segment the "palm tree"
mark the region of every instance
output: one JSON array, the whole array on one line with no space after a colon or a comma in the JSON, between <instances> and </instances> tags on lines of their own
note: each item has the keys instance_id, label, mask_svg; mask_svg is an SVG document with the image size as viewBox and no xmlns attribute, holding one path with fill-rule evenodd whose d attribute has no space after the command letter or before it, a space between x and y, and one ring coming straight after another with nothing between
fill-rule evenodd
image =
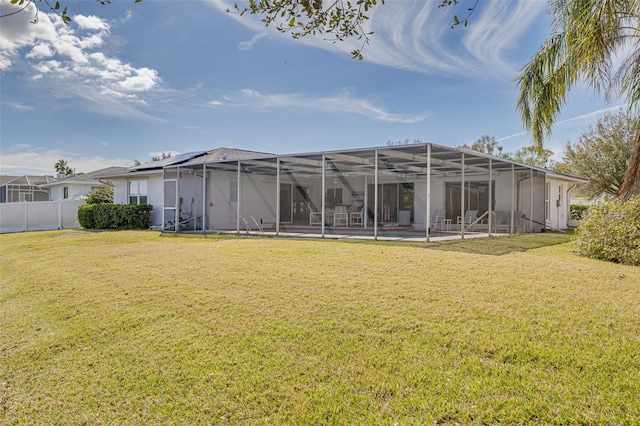
<instances>
[{"instance_id":1,"label":"palm tree","mask_svg":"<svg viewBox=\"0 0 640 426\"><path fill-rule=\"evenodd\" d=\"M625 98L630 111L637 111L640 101L640 0L551 0L550 5L553 33L521 72L517 80L520 92L517 108L521 111L523 123L532 133L535 148L541 150L544 138L550 134L553 124L566 100L567 93L577 82L584 81L596 92L603 92L609 99L620 96ZM622 188L619 195L621 199L640 194L640 124L635 133L634 146Z\"/></svg>"},{"instance_id":2,"label":"palm tree","mask_svg":"<svg viewBox=\"0 0 640 426\"><path fill-rule=\"evenodd\" d=\"M73 170L68 166L68 162L66 160L60 159L55 163L54 168L57 174L63 174L67 176L73 174Z\"/></svg>"}]
</instances>

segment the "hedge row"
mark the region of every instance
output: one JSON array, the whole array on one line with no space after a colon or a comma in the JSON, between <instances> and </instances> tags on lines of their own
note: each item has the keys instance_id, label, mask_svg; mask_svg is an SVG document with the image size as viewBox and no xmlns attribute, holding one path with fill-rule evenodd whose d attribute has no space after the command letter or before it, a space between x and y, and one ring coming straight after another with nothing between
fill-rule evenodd
<instances>
[{"instance_id":1,"label":"hedge row","mask_svg":"<svg viewBox=\"0 0 640 426\"><path fill-rule=\"evenodd\" d=\"M154 206L148 204L138 205L108 204L86 204L79 207L78 212L78 221L83 228L90 229L148 229L150 225L151 212Z\"/></svg>"},{"instance_id":2,"label":"hedge row","mask_svg":"<svg viewBox=\"0 0 640 426\"><path fill-rule=\"evenodd\" d=\"M640 196L624 203L612 201L590 207L576 232L577 236L576 241L579 250L584 254L593 258L624 264L640 266Z\"/></svg>"}]
</instances>

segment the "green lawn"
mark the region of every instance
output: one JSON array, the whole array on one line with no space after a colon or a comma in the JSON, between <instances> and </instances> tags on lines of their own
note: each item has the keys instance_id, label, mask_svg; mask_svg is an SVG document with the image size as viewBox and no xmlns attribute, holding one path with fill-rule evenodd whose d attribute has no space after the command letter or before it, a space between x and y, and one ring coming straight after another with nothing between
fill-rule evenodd
<instances>
[{"instance_id":1,"label":"green lawn","mask_svg":"<svg viewBox=\"0 0 640 426\"><path fill-rule=\"evenodd\" d=\"M640 420L640 268L607 263L577 256L568 235L542 234L437 244L360 243L332 241L160 235L156 232L106 232L58 231L0 235L0 424L385 424L638 424Z\"/></svg>"}]
</instances>

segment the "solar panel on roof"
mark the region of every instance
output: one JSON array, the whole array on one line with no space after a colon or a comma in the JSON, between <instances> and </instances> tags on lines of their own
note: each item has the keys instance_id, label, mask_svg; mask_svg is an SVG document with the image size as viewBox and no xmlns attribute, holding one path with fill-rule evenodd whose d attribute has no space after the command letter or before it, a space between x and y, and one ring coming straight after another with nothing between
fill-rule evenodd
<instances>
[{"instance_id":1,"label":"solar panel on roof","mask_svg":"<svg viewBox=\"0 0 640 426\"><path fill-rule=\"evenodd\" d=\"M204 154L208 151L197 151L193 152L185 153L181 154L157 161L154 161L140 165L134 168L134 170L140 170L160 168L163 167L181 163L187 161Z\"/></svg>"}]
</instances>

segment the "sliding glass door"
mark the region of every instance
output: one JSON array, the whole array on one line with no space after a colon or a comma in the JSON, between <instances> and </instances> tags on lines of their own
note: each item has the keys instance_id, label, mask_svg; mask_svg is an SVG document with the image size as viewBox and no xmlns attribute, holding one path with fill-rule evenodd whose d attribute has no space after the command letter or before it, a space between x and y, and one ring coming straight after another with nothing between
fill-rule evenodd
<instances>
[{"instance_id":1,"label":"sliding glass door","mask_svg":"<svg viewBox=\"0 0 640 426\"><path fill-rule=\"evenodd\" d=\"M465 200L465 211L470 210L478 210L478 217L488 211L489 203L489 182L465 182L465 190L464 194ZM454 220L459 216L465 215L461 210L461 182L450 182L446 184L446 194L445 198L446 208L446 217ZM492 210L495 210L495 182L492 182L492 198L491 202Z\"/></svg>"},{"instance_id":2,"label":"sliding glass door","mask_svg":"<svg viewBox=\"0 0 640 426\"><path fill-rule=\"evenodd\" d=\"M413 183L385 183L378 185L378 219L380 223L392 223L399 222L399 210L409 211L410 223L413 223L414 199L414 187ZM369 184L367 189L368 207L368 214L369 220L374 220L374 201L375 193L373 184Z\"/></svg>"},{"instance_id":3,"label":"sliding glass door","mask_svg":"<svg viewBox=\"0 0 640 426\"><path fill-rule=\"evenodd\" d=\"M303 186L288 184L281 184L280 189L280 223L289 223L308 224L310 211L309 204L309 189Z\"/></svg>"}]
</instances>

